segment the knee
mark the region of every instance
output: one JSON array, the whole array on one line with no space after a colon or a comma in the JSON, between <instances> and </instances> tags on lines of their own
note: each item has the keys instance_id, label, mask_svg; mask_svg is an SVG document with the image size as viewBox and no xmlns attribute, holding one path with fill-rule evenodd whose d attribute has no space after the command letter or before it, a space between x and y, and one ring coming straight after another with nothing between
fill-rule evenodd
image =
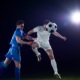
<instances>
[{"instance_id":1,"label":"knee","mask_svg":"<svg viewBox=\"0 0 80 80\"><path fill-rule=\"evenodd\" d=\"M21 68L21 63L19 66L20 70Z\"/></svg>"},{"instance_id":2,"label":"knee","mask_svg":"<svg viewBox=\"0 0 80 80\"><path fill-rule=\"evenodd\" d=\"M8 66L9 62L4 61L4 65L7 66Z\"/></svg>"},{"instance_id":3,"label":"knee","mask_svg":"<svg viewBox=\"0 0 80 80\"><path fill-rule=\"evenodd\" d=\"M34 50L36 47L33 43L31 46Z\"/></svg>"},{"instance_id":4,"label":"knee","mask_svg":"<svg viewBox=\"0 0 80 80\"><path fill-rule=\"evenodd\" d=\"M50 59L51 60L56 59L53 57L55 56L50 54L48 55Z\"/></svg>"},{"instance_id":5,"label":"knee","mask_svg":"<svg viewBox=\"0 0 80 80\"><path fill-rule=\"evenodd\" d=\"M48 55L50 59L51 60L55 59L53 53L52 49L51 51L50 49Z\"/></svg>"},{"instance_id":6,"label":"knee","mask_svg":"<svg viewBox=\"0 0 80 80\"><path fill-rule=\"evenodd\" d=\"M18 68L22 69L21 68L21 64L19 64Z\"/></svg>"},{"instance_id":7,"label":"knee","mask_svg":"<svg viewBox=\"0 0 80 80\"><path fill-rule=\"evenodd\" d=\"M4 65L9 65L5 62L4 60Z\"/></svg>"},{"instance_id":8,"label":"knee","mask_svg":"<svg viewBox=\"0 0 80 80\"><path fill-rule=\"evenodd\" d=\"M14 66L21 69L21 64L18 65Z\"/></svg>"}]
</instances>

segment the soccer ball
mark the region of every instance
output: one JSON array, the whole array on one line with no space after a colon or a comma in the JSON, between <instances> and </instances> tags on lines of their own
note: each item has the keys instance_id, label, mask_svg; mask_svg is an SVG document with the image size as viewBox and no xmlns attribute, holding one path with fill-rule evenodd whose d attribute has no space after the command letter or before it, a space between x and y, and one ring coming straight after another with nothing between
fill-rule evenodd
<instances>
[{"instance_id":1,"label":"soccer ball","mask_svg":"<svg viewBox=\"0 0 80 80\"><path fill-rule=\"evenodd\" d=\"M49 33L53 33L57 31L57 27L56 23L50 22L46 25L46 29Z\"/></svg>"}]
</instances>

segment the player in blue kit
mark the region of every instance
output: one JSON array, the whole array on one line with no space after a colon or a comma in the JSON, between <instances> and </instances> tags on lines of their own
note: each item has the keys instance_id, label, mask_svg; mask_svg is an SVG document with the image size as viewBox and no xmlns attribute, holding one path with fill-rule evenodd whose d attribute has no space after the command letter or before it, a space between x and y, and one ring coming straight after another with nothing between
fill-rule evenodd
<instances>
[{"instance_id":1,"label":"player in blue kit","mask_svg":"<svg viewBox=\"0 0 80 80\"><path fill-rule=\"evenodd\" d=\"M11 46L8 52L5 56L6 58L4 62L0 62L0 68L7 66L8 66L9 63L13 60L15 64L15 74L16 80L20 80L20 74L21 62L20 64L21 60L20 51L20 46L21 48L23 43L24 44L31 45L33 43L31 42L27 42L22 40L26 38L25 32L24 34L23 30L24 26L24 21L20 20L18 20L16 24L17 27L12 37L10 44Z\"/></svg>"}]
</instances>

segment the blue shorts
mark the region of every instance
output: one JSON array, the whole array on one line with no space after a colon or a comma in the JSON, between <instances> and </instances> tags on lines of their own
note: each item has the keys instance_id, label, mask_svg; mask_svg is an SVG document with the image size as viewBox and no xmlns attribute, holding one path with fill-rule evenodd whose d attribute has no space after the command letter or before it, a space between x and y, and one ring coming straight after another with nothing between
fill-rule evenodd
<instances>
[{"instance_id":1,"label":"blue shorts","mask_svg":"<svg viewBox=\"0 0 80 80\"><path fill-rule=\"evenodd\" d=\"M21 61L20 49L15 47L11 47L8 52L5 56L5 57L10 59L11 61L14 60L20 63Z\"/></svg>"}]
</instances>

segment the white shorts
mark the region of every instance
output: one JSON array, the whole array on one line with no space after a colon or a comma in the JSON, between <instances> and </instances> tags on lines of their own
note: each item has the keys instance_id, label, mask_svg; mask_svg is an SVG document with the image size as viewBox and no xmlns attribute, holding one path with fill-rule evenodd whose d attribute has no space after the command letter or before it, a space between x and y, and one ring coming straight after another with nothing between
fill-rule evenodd
<instances>
[{"instance_id":1,"label":"white shorts","mask_svg":"<svg viewBox=\"0 0 80 80\"><path fill-rule=\"evenodd\" d=\"M49 43L50 42L43 43L45 42L41 42L37 40L34 40L34 42L38 43L40 49L41 48L45 50L45 51L51 49L52 49Z\"/></svg>"}]
</instances>

